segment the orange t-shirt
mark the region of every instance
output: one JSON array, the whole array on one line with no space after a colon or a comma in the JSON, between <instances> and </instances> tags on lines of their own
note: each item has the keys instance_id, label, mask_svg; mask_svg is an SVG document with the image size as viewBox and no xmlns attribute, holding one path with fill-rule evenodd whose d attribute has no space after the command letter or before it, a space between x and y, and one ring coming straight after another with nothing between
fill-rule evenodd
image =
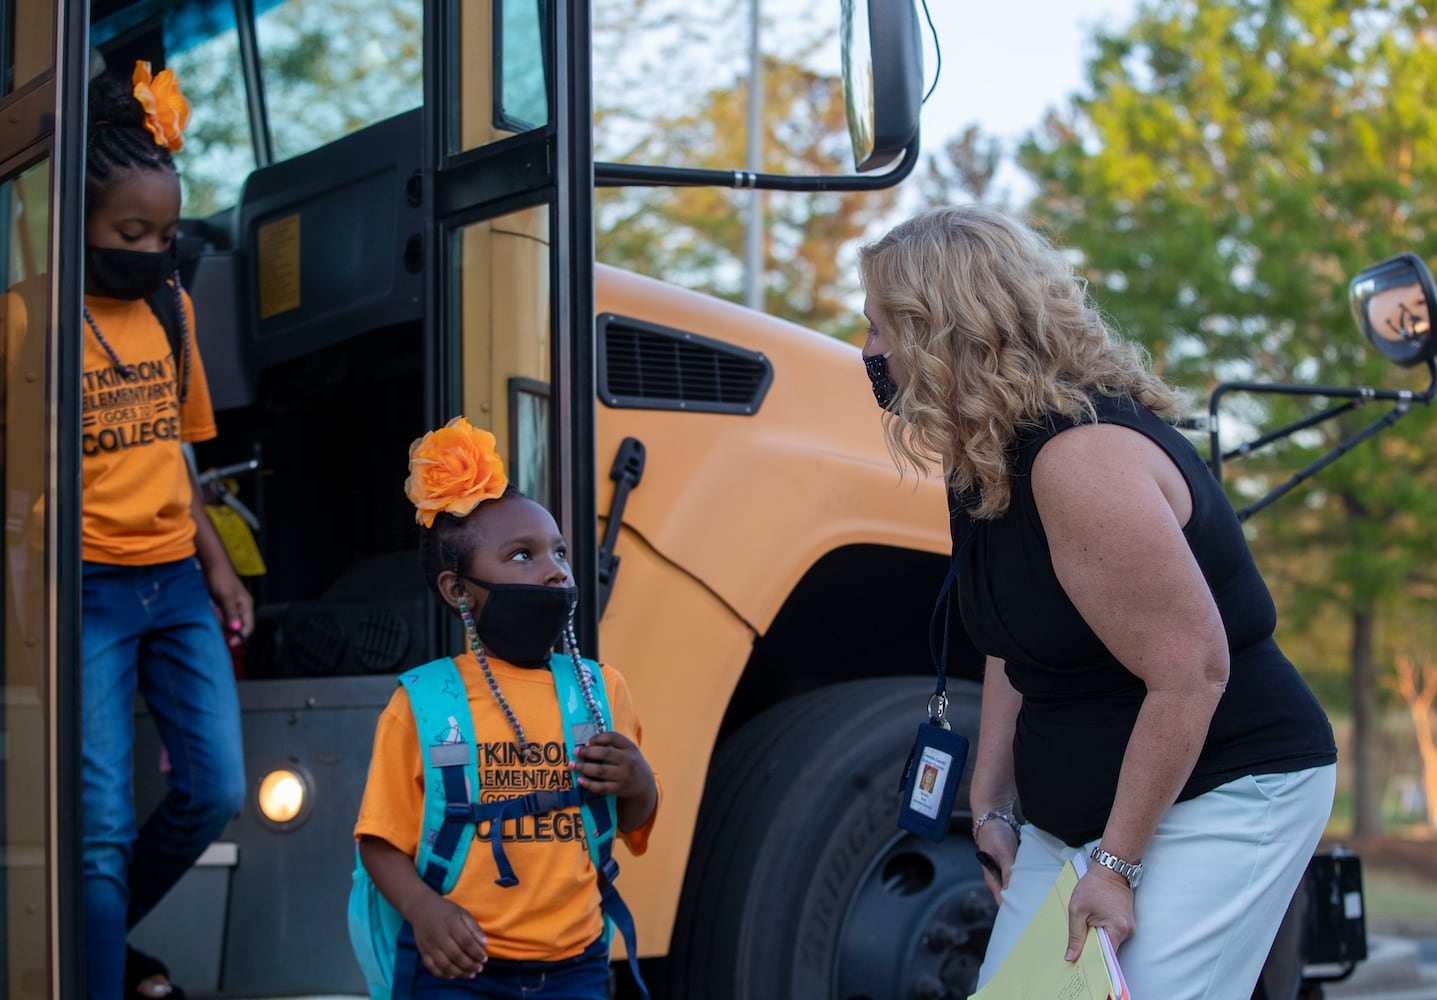
<instances>
[{"instance_id":1,"label":"orange t-shirt","mask_svg":"<svg viewBox=\"0 0 1437 1000\"><path fill-rule=\"evenodd\" d=\"M455 887L447 898L470 912L487 935L489 954L503 959L553 961L576 956L602 933L600 894L584 836L579 807L504 822L503 846L520 884L505 889L496 885L497 872L485 824L480 824ZM477 745L481 802L512 797L532 791L566 789L573 785L553 676L548 669L524 669L490 657L492 673L532 745L543 749L539 764L520 764L515 736L472 653L455 658L468 693ZM420 744L407 692L400 686L379 718L366 788L353 835L377 837L415 857L422 830L424 791ZM610 726L641 744L641 730L626 682L619 672L606 666L602 670L610 707ZM654 819L652 815L641 828L620 835L634 855L643 854Z\"/></svg>"},{"instance_id":2,"label":"orange t-shirt","mask_svg":"<svg viewBox=\"0 0 1437 1000\"><path fill-rule=\"evenodd\" d=\"M123 364L135 366L139 378L126 382L87 323L83 323L82 480L82 548L84 561L125 565L150 565L179 560L194 554L191 477L180 443L209 440L217 434L206 377L194 335L194 309L187 292L183 301L191 335L188 392L183 406L179 401L180 360L174 357L164 329L145 300L130 301L87 295L84 300L97 326Z\"/></svg>"}]
</instances>

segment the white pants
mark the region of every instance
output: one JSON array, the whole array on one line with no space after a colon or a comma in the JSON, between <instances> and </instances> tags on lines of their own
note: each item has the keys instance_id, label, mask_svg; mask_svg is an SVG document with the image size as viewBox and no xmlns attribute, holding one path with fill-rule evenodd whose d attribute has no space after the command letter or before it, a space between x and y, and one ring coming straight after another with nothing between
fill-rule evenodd
<instances>
[{"instance_id":1,"label":"white pants","mask_svg":"<svg viewBox=\"0 0 1437 1000\"><path fill-rule=\"evenodd\" d=\"M1144 877L1135 894L1135 934L1119 948L1118 957L1133 1000L1249 1000L1281 921L1329 817L1335 785L1335 764L1297 772L1242 777L1173 807L1163 816L1143 858ZM977 985L982 986L1002 962L1075 849L1029 824L1024 826L1008 889L1004 893ZM1085 844L1085 855L1098 842Z\"/></svg>"}]
</instances>

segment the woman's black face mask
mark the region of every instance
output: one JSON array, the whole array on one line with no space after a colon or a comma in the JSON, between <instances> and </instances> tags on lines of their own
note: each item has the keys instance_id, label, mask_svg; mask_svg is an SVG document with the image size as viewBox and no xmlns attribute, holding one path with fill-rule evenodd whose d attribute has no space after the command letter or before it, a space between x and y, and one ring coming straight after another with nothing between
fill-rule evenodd
<instances>
[{"instance_id":1,"label":"woman's black face mask","mask_svg":"<svg viewBox=\"0 0 1437 1000\"><path fill-rule=\"evenodd\" d=\"M107 297L126 300L142 299L158 291L177 266L177 254L175 248L155 252L103 247L86 244L86 276L88 285L98 294Z\"/></svg>"},{"instance_id":2,"label":"woman's black face mask","mask_svg":"<svg viewBox=\"0 0 1437 1000\"><path fill-rule=\"evenodd\" d=\"M889 372L888 360L892 351L877 356L862 356L875 399L882 409L890 411L898 393L898 386Z\"/></svg>"},{"instance_id":3,"label":"woman's black face mask","mask_svg":"<svg viewBox=\"0 0 1437 1000\"><path fill-rule=\"evenodd\" d=\"M463 574L458 574L465 580L485 589L489 593L475 624L482 645L501 659L520 665L531 666L547 664L551 653L562 637L578 601L578 588L541 585L493 583Z\"/></svg>"}]
</instances>

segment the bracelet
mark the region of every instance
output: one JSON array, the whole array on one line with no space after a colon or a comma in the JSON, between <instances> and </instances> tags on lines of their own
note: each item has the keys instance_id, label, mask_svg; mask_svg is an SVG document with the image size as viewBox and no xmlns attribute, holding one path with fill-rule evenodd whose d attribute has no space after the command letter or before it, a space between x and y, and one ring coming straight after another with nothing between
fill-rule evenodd
<instances>
[{"instance_id":1,"label":"bracelet","mask_svg":"<svg viewBox=\"0 0 1437 1000\"><path fill-rule=\"evenodd\" d=\"M972 830L972 839L976 842L979 830L987 822L992 819L1001 819L1009 826L1017 837L1021 836L1021 825L1014 814L1010 811L1004 810L989 810L976 818L973 823Z\"/></svg>"}]
</instances>

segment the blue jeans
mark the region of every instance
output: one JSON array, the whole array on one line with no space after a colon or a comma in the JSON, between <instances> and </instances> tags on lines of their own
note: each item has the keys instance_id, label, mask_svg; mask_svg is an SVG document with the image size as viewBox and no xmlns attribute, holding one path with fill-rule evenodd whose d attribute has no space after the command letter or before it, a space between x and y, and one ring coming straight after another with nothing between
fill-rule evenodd
<instances>
[{"instance_id":1,"label":"blue jeans","mask_svg":"<svg viewBox=\"0 0 1437 1000\"><path fill-rule=\"evenodd\" d=\"M189 558L175 562L139 567L85 563L83 571L82 659L83 859L87 983L90 1000L120 1000L128 930L151 910L241 809L245 789L237 692L230 659L197 559ZM133 697L136 691L146 700L168 755L167 795L137 834L132 784L134 733Z\"/></svg>"},{"instance_id":2,"label":"blue jeans","mask_svg":"<svg viewBox=\"0 0 1437 1000\"><path fill-rule=\"evenodd\" d=\"M601 936L576 957L554 962L491 959L474 979L440 979L429 974L421 964L410 994L414 1000L442 998L500 1000L524 1000L528 998L544 998L548 1000L609 1000L609 948Z\"/></svg>"}]
</instances>

